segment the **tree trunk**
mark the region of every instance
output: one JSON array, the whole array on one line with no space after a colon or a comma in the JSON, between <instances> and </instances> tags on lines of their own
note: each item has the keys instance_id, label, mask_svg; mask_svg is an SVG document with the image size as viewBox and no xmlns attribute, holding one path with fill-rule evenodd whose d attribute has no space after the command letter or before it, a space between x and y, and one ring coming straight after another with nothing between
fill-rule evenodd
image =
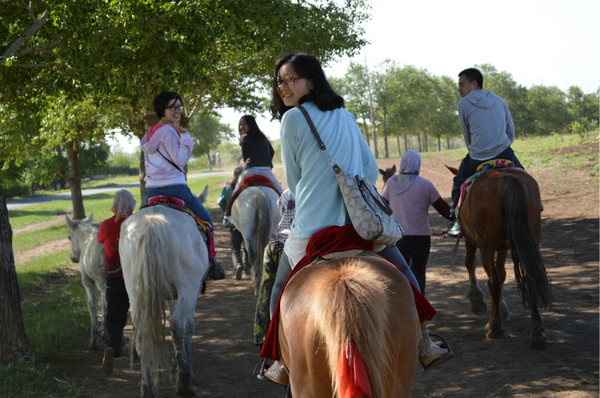
<instances>
[{"instance_id":1,"label":"tree trunk","mask_svg":"<svg viewBox=\"0 0 600 398\"><path fill-rule=\"evenodd\" d=\"M362 119L363 121L363 133L366 141L370 148L370 145L368 137L368 129L367 125L366 120L367 119L365 115L364 114Z\"/></svg>"},{"instance_id":2,"label":"tree trunk","mask_svg":"<svg viewBox=\"0 0 600 398\"><path fill-rule=\"evenodd\" d=\"M404 134L403 139L404 137L404 149L405 151L408 150L408 143L407 134Z\"/></svg>"},{"instance_id":3,"label":"tree trunk","mask_svg":"<svg viewBox=\"0 0 600 398\"><path fill-rule=\"evenodd\" d=\"M422 142L421 135L419 134L417 134L418 148L419 148L418 150L419 152L423 152Z\"/></svg>"},{"instance_id":4,"label":"tree trunk","mask_svg":"<svg viewBox=\"0 0 600 398\"><path fill-rule=\"evenodd\" d=\"M438 135L437 138L438 148L438 152L441 152L442 149L441 144L441 136Z\"/></svg>"},{"instance_id":5,"label":"tree trunk","mask_svg":"<svg viewBox=\"0 0 600 398\"><path fill-rule=\"evenodd\" d=\"M384 142L384 156L386 159L389 158L388 141L387 126L386 122L387 114L387 110L385 106L383 109L383 122Z\"/></svg>"},{"instance_id":6,"label":"tree trunk","mask_svg":"<svg viewBox=\"0 0 600 398\"><path fill-rule=\"evenodd\" d=\"M402 156L402 154L400 142L400 137L398 136L396 136L396 140L398 152L398 156Z\"/></svg>"},{"instance_id":7,"label":"tree trunk","mask_svg":"<svg viewBox=\"0 0 600 398\"><path fill-rule=\"evenodd\" d=\"M365 64L365 69L367 80L367 84L369 96L370 118L371 119L372 129L373 150L376 160L378 157L378 152L376 136L375 108L373 102L373 97L370 77L367 66Z\"/></svg>"},{"instance_id":8,"label":"tree trunk","mask_svg":"<svg viewBox=\"0 0 600 398\"><path fill-rule=\"evenodd\" d=\"M67 153L69 172L69 181L71 193L71 199L73 207L73 219L82 219L86 217L83 202L83 198L81 190L81 181L78 157L78 143L75 141L67 144Z\"/></svg>"},{"instance_id":9,"label":"tree trunk","mask_svg":"<svg viewBox=\"0 0 600 398\"><path fill-rule=\"evenodd\" d=\"M424 133L423 136L423 152L428 152L428 138L427 133Z\"/></svg>"},{"instance_id":10,"label":"tree trunk","mask_svg":"<svg viewBox=\"0 0 600 398\"><path fill-rule=\"evenodd\" d=\"M144 153L141 149L139 155L139 172L140 194L140 204L141 204L145 195L145 178L146 174L145 167L145 160Z\"/></svg>"},{"instance_id":11,"label":"tree trunk","mask_svg":"<svg viewBox=\"0 0 600 398\"><path fill-rule=\"evenodd\" d=\"M26 362L33 362L37 360L37 356L29 344L25 329L21 308L20 295L15 266L12 245L12 230L9 222L5 194L0 185L0 363L5 364L21 361Z\"/></svg>"}]
</instances>

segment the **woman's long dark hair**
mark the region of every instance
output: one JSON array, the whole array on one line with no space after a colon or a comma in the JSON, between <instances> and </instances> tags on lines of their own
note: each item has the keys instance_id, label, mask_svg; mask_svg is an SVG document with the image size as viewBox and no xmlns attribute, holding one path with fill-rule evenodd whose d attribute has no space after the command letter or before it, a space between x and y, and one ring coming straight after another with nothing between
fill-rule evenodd
<instances>
[{"instance_id":1,"label":"woman's long dark hair","mask_svg":"<svg viewBox=\"0 0 600 398\"><path fill-rule=\"evenodd\" d=\"M258 126L254 116L250 115L245 115L240 118L244 119L249 129L246 135L250 140L256 141L267 140L267 138L263 132L262 132Z\"/></svg>"},{"instance_id":2,"label":"woman's long dark hair","mask_svg":"<svg viewBox=\"0 0 600 398\"><path fill-rule=\"evenodd\" d=\"M277 62L272 83L272 98L270 110L273 119L281 120L284 113L291 108L284 104L278 91L277 83L279 70L284 64L288 63L292 64L296 73L301 76L312 82L313 87L308 94L300 99L301 104L308 101L314 102L320 110L326 111L344 107L344 99L334 91L326 79L325 74L319 62L313 55L302 53L288 55Z\"/></svg>"}]
</instances>

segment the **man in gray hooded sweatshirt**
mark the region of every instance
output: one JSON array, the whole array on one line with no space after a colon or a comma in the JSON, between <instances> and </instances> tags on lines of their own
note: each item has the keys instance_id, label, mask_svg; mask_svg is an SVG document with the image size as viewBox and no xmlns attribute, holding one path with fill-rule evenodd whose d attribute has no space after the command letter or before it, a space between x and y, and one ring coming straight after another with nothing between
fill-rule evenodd
<instances>
[{"instance_id":1,"label":"man in gray hooded sweatshirt","mask_svg":"<svg viewBox=\"0 0 600 398\"><path fill-rule=\"evenodd\" d=\"M479 165L489 160L496 159L506 159L512 161L516 167L523 168L510 146L515 138L515 132L511 114L505 101L494 93L482 90L483 86L483 77L480 71L474 68L468 68L459 73L458 91L461 96L458 105L459 119L466 145L469 152L463 160L453 181L451 211L453 223L448 232L449 236L458 236L460 232L458 224L454 219L454 210L459 199L461 184L468 178L475 173Z\"/></svg>"}]
</instances>

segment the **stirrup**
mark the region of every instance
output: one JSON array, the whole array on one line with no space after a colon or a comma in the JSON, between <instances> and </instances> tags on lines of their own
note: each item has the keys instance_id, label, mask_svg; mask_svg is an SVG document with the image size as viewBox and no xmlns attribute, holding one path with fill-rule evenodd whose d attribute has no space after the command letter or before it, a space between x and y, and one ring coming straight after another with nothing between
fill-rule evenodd
<instances>
[{"instance_id":1,"label":"stirrup","mask_svg":"<svg viewBox=\"0 0 600 398\"><path fill-rule=\"evenodd\" d=\"M450 359L455 355L453 351L447 342L441 335L434 333L429 333L429 336L441 340L439 345L432 341L435 344L441 349L447 350L447 352L440 356L434 359L427 363L421 361L421 365L422 365L425 371L436 367L442 364Z\"/></svg>"}]
</instances>

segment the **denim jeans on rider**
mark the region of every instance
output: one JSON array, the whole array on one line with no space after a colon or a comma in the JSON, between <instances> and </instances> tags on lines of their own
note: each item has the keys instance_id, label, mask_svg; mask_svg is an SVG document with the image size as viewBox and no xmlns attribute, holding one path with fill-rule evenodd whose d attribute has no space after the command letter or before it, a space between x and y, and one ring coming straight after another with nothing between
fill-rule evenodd
<instances>
[{"instance_id":1,"label":"denim jeans on rider","mask_svg":"<svg viewBox=\"0 0 600 398\"><path fill-rule=\"evenodd\" d=\"M210 215L200 202L196 196L194 196L187 185L180 184L178 185L171 185L159 187L147 187L142 205L148 201L150 197L161 195L166 195L176 197L184 201L187 206L192 210L192 212L202 219L209 222L213 227L213 223Z\"/></svg>"}]
</instances>

